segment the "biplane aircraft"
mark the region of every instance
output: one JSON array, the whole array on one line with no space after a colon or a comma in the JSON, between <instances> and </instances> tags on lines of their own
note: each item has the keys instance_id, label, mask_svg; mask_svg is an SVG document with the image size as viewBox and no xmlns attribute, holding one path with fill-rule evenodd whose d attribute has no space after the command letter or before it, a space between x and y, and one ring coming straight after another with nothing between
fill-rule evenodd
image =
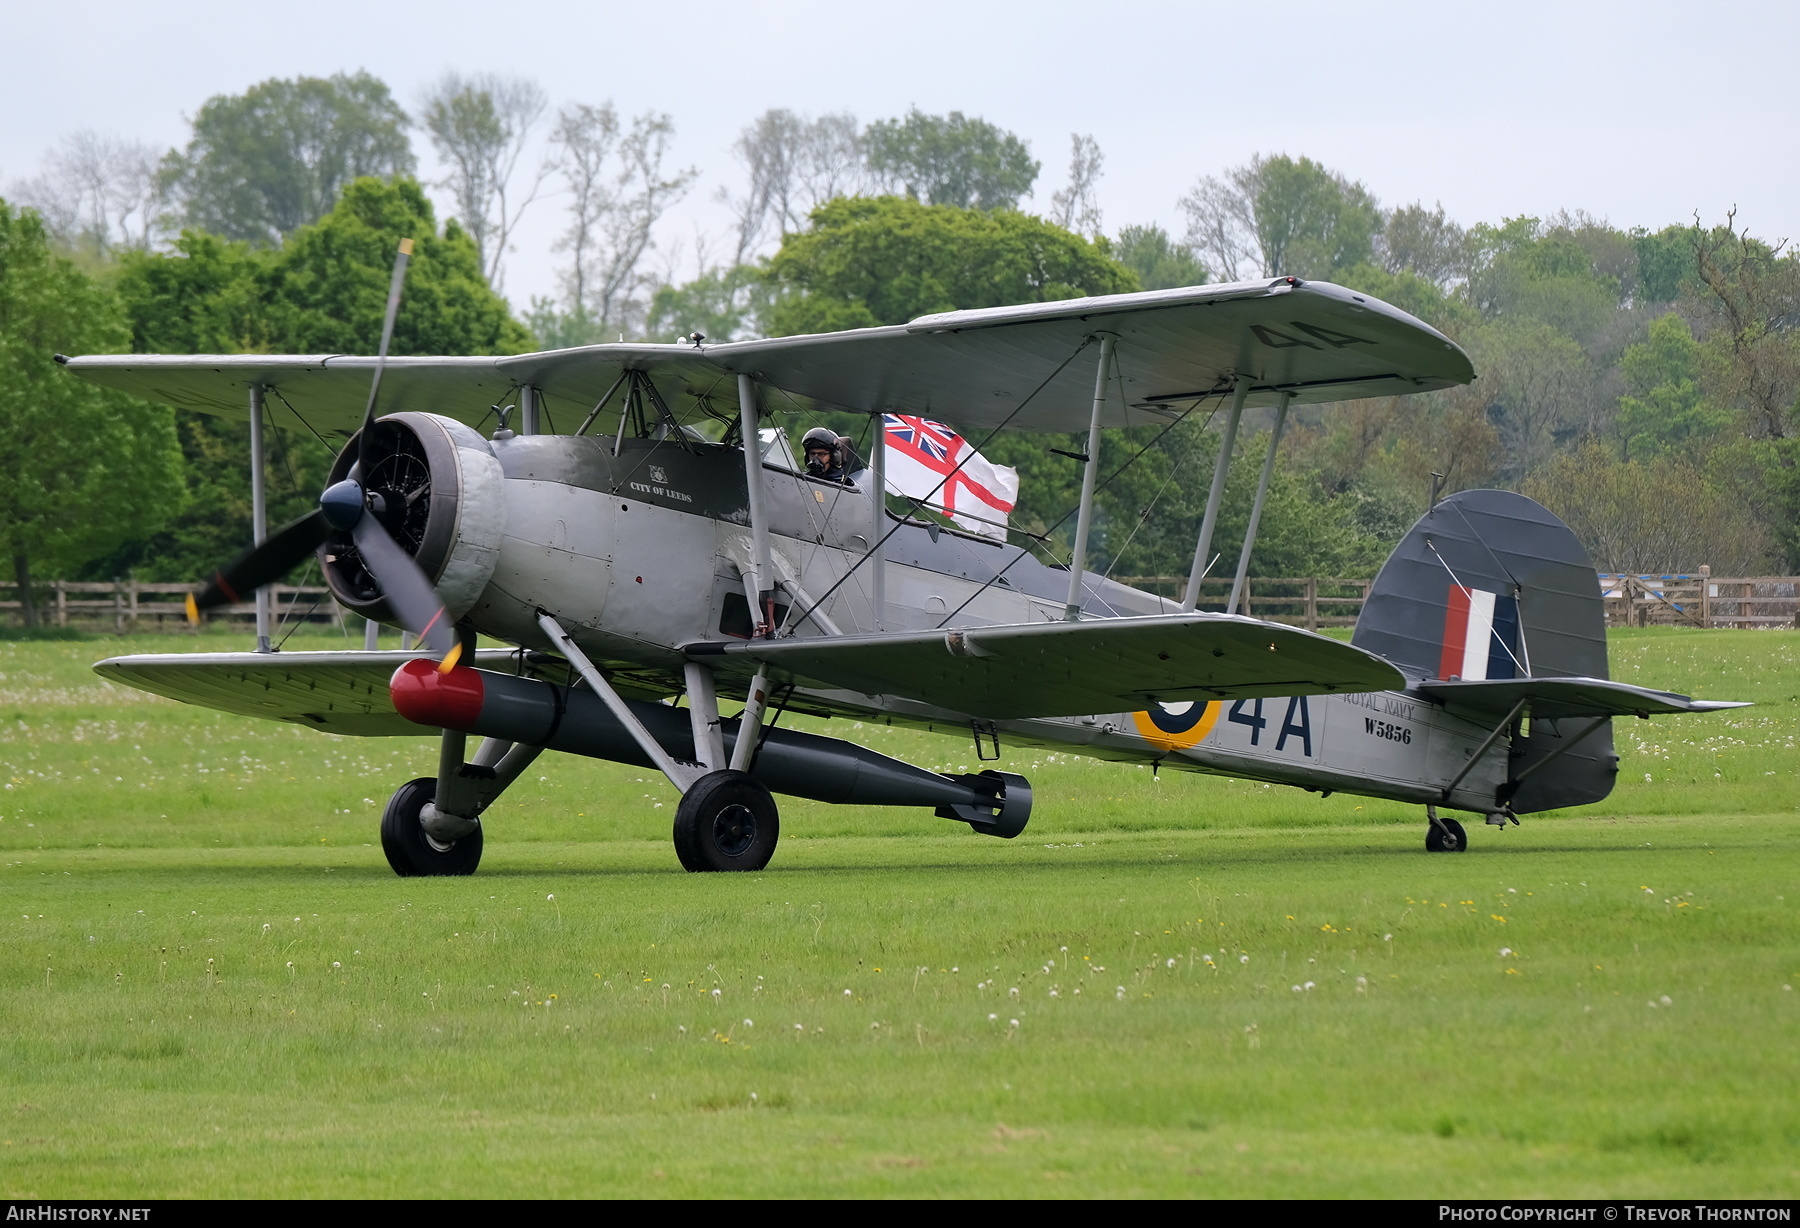
<instances>
[{"instance_id":1,"label":"biplane aircraft","mask_svg":"<svg viewBox=\"0 0 1800 1228\"><path fill-rule=\"evenodd\" d=\"M212 577L197 606L233 603L317 554L332 595L346 610L417 635L414 651L270 652L267 599L261 598L257 652L121 656L95 666L102 676L175 699L347 735L439 735L438 774L399 785L381 818L382 847L399 875L470 874L481 859L484 813L545 749L656 768L681 792L672 834L687 870L760 870L777 847L777 793L845 805L918 806L992 836L1018 836L1033 807L1029 781L999 769L941 775L839 739L777 727L783 709L967 732L990 761L1004 744L1061 747L1086 755L1423 804L1428 850L1462 850L1466 832L1440 808L1516 823L1518 814L1602 800L1617 774L1611 719L1734 707L1608 681L1601 599L1589 558L1568 527L1519 494L1467 490L1434 503L1382 567L1349 643L1235 613L1277 447L1290 406L1442 389L1474 378L1469 358L1434 328L1366 294L1294 277L922 316L907 325L725 344L610 344L509 357L385 357L409 245L402 244L379 356L92 356L61 359L74 375L191 410L252 417L258 545ZM929 417L964 431L1087 431L1072 557L1046 562L1031 549L889 510L881 426L868 461L840 480L817 477L796 461L771 414L801 408ZM1202 407L1222 412L1222 438L1184 600L1165 599L1092 574L1086 560L1104 430L1177 423ZM1196 609L1242 413L1272 406L1275 429L1227 611ZM345 440L317 511L268 535L262 522L260 434L271 425ZM477 633L516 646L471 651Z\"/></svg>"}]
</instances>

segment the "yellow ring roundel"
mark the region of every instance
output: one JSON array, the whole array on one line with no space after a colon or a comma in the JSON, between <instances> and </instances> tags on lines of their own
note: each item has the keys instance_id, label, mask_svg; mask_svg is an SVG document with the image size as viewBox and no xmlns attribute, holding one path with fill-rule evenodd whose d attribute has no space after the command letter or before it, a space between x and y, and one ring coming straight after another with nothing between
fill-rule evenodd
<instances>
[{"instance_id":1,"label":"yellow ring roundel","mask_svg":"<svg viewBox=\"0 0 1800 1228\"><path fill-rule=\"evenodd\" d=\"M1154 747L1168 751L1183 750L1197 745L1210 733L1219 716L1220 702L1215 701L1206 703L1194 702L1155 705L1152 709L1132 713L1133 721L1140 736Z\"/></svg>"}]
</instances>

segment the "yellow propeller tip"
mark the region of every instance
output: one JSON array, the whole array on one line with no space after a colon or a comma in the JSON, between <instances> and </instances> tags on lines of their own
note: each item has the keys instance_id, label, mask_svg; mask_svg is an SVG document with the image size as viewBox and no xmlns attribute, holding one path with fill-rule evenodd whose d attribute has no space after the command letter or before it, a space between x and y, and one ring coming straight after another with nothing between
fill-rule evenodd
<instances>
[{"instance_id":1,"label":"yellow propeller tip","mask_svg":"<svg viewBox=\"0 0 1800 1228\"><path fill-rule=\"evenodd\" d=\"M411 238L404 238L400 240L398 249L400 254L409 256L413 253L414 247L414 240Z\"/></svg>"},{"instance_id":2,"label":"yellow propeller tip","mask_svg":"<svg viewBox=\"0 0 1800 1228\"><path fill-rule=\"evenodd\" d=\"M200 612L194 594L188 593L185 598L185 607L187 619L191 625L198 625L200 621Z\"/></svg>"},{"instance_id":3,"label":"yellow propeller tip","mask_svg":"<svg viewBox=\"0 0 1800 1228\"><path fill-rule=\"evenodd\" d=\"M456 666L460 659L463 650L461 642L457 642L438 665L438 673L448 673Z\"/></svg>"}]
</instances>

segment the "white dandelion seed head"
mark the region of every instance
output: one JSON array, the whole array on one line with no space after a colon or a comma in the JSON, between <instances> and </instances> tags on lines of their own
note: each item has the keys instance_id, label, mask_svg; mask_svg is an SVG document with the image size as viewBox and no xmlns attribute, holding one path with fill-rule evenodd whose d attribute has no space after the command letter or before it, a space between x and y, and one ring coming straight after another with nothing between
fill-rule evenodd
<instances>
[{"instance_id":1,"label":"white dandelion seed head","mask_svg":"<svg viewBox=\"0 0 1800 1228\"><path fill-rule=\"evenodd\" d=\"M753 1021L749 1018L745 1018L742 1025L748 1028L753 1026Z\"/></svg>"},{"instance_id":2,"label":"white dandelion seed head","mask_svg":"<svg viewBox=\"0 0 1800 1228\"><path fill-rule=\"evenodd\" d=\"M1010 1020L1010 1026L1017 1029L1020 1025L1020 1020L1015 1018Z\"/></svg>"},{"instance_id":3,"label":"white dandelion seed head","mask_svg":"<svg viewBox=\"0 0 1800 1228\"><path fill-rule=\"evenodd\" d=\"M849 997L853 996L853 991L847 988L842 992L844 992L844 996Z\"/></svg>"},{"instance_id":4,"label":"white dandelion seed head","mask_svg":"<svg viewBox=\"0 0 1800 1228\"><path fill-rule=\"evenodd\" d=\"M1246 954L1239 956L1240 964L1246 964L1250 961L1250 957Z\"/></svg>"},{"instance_id":5,"label":"white dandelion seed head","mask_svg":"<svg viewBox=\"0 0 1800 1228\"><path fill-rule=\"evenodd\" d=\"M718 988L714 988L711 992L711 994L716 1000L722 998L722 990Z\"/></svg>"},{"instance_id":6,"label":"white dandelion seed head","mask_svg":"<svg viewBox=\"0 0 1800 1228\"><path fill-rule=\"evenodd\" d=\"M1500 957L1504 958L1513 955L1513 950L1509 947L1501 947L1498 953Z\"/></svg>"}]
</instances>

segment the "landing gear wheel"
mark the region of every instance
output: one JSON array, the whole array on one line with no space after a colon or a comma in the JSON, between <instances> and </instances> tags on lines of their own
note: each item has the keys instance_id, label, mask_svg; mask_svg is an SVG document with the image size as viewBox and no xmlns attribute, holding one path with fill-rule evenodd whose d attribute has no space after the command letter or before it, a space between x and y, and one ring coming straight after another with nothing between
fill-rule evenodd
<instances>
[{"instance_id":1,"label":"landing gear wheel","mask_svg":"<svg viewBox=\"0 0 1800 1228\"><path fill-rule=\"evenodd\" d=\"M677 808L673 830L674 848L683 867L691 872L720 871L754 871L763 869L772 857L779 835L778 811L769 790L741 771L718 770L701 777L688 789Z\"/></svg>"},{"instance_id":2,"label":"landing gear wheel","mask_svg":"<svg viewBox=\"0 0 1800 1228\"><path fill-rule=\"evenodd\" d=\"M470 834L447 844L439 842L427 833L419 821L422 808L435 797L436 778L427 777L413 780L400 787L388 801L381 823L382 848L393 870L401 877L470 875L475 871L482 855L483 833L479 826Z\"/></svg>"},{"instance_id":3,"label":"landing gear wheel","mask_svg":"<svg viewBox=\"0 0 1800 1228\"><path fill-rule=\"evenodd\" d=\"M1438 819L1428 825L1425 844L1428 852L1458 852L1465 851L1467 847L1466 833L1462 825L1454 819Z\"/></svg>"}]
</instances>

